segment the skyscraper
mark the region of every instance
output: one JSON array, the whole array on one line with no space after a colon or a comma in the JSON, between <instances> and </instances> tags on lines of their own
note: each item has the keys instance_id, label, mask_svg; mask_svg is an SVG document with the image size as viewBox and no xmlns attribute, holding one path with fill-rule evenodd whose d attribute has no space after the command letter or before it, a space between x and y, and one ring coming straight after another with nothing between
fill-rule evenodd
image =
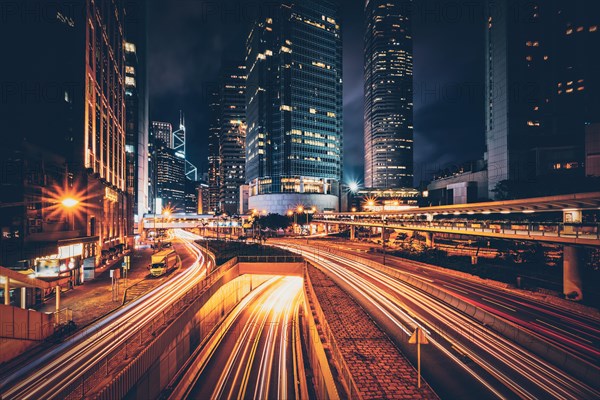
<instances>
[{"instance_id":1,"label":"skyscraper","mask_svg":"<svg viewBox=\"0 0 600 400\"><path fill-rule=\"evenodd\" d=\"M203 204L204 209L213 212L220 210L220 190L219 177L220 167L219 140L221 120L220 113L220 95L218 89L209 93L209 117L208 156L208 189L202 189L208 192L208 202Z\"/></svg>"},{"instance_id":2,"label":"skyscraper","mask_svg":"<svg viewBox=\"0 0 600 400\"><path fill-rule=\"evenodd\" d=\"M149 198L148 193L149 185L148 156L149 134L149 124L148 115L149 99L147 75L147 9L145 0L134 0L126 2L125 32L125 39L129 42L125 44L126 68L126 91L125 95L126 109L126 152L128 164L133 161L133 197L132 206L134 217L132 223L149 211ZM128 192L132 190L128 182Z\"/></svg>"},{"instance_id":3,"label":"skyscraper","mask_svg":"<svg viewBox=\"0 0 600 400\"><path fill-rule=\"evenodd\" d=\"M342 48L338 1L308 0L300 2L283 1L281 7L255 22L247 41L246 64L248 73L246 157L247 181L250 186L249 208L283 214L299 205L324 210L338 210L339 190L342 174Z\"/></svg>"},{"instance_id":4,"label":"skyscraper","mask_svg":"<svg viewBox=\"0 0 600 400\"><path fill-rule=\"evenodd\" d=\"M568 2L553 0L518 2L503 0L487 0L486 40L486 134L488 173L488 191L491 198L501 196L498 189L511 192L508 196L533 196L587 190L584 180L584 142L586 125L600 119L599 53L590 49L600 48L600 4L596 2Z\"/></svg>"},{"instance_id":5,"label":"skyscraper","mask_svg":"<svg viewBox=\"0 0 600 400\"><path fill-rule=\"evenodd\" d=\"M152 127L153 139L156 141L161 141L171 148L174 148L174 143L173 128L171 123L167 122L156 121L152 121Z\"/></svg>"},{"instance_id":6,"label":"skyscraper","mask_svg":"<svg viewBox=\"0 0 600 400\"><path fill-rule=\"evenodd\" d=\"M157 141L154 148L156 163L156 206L155 213L161 213L163 209L168 208L174 213L184 213L186 208L185 205L185 186L186 182L185 173L185 160L180 153L169 147L162 141Z\"/></svg>"},{"instance_id":7,"label":"skyscraper","mask_svg":"<svg viewBox=\"0 0 600 400\"><path fill-rule=\"evenodd\" d=\"M14 207L2 208L1 213L8 216L8 220L0 217L2 231L19 231L18 235L10 236L19 243L14 253L2 252L2 265L11 265L15 260L27 260L34 263L37 257L54 257L58 265L67 265L78 282L84 268L93 270L100 260L101 251L125 242L127 216L125 210L125 87L124 10L121 2L100 3L89 0L73 4L30 0L26 5L32 10L44 10L44 15L53 18L22 18L15 14L6 17L1 24L2 36L19 38L3 42L3 49L10 59L20 61L2 63L2 76L23 89L9 92L1 108L3 129L11 134L4 136L3 151L15 152L30 168L32 187L24 185L25 178L15 187L15 191L4 189L0 199L2 203L14 201ZM71 261L59 260L57 248L66 245L77 245ZM52 165L61 166L64 176L46 169ZM56 186L46 186L44 175L52 176ZM60 207L62 200L68 200L69 207ZM4 196L22 196L18 199L8 199ZM37 249L35 254L27 249Z\"/></svg>"},{"instance_id":8,"label":"skyscraper","mask_svg":"<svg viewBox=\"0 0 600 400\"><path fill-rule=\"evenodd\" d=\"M365 168L365 186L371 188L408 188L413 186L413 54L410 7L403 7L411 3L382 0L367 0L365 6L366 28L364 42L364 87L365 95L364 118Z\"/></svg>"},{"instance_id":9,"label":"skyscraper","mask_svg":"<svg viewBox=\"0 0 600 400\"><path fill-rule=\"evenodd\" d=\"M239 187L245 183L245 155L246 121L245 103L246 89L246 66L237 64L225 66L220 91L220 109L219 158L220 209L232 215L236 213L239 208Z\"/></svg>"}]
</instances>

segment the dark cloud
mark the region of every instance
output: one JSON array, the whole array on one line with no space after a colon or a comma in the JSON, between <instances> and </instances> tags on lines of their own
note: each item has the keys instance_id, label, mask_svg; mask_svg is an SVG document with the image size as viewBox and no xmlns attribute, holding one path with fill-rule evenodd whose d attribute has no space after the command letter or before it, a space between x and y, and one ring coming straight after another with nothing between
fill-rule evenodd
<instances>
[{"instance_id":1,"label":"dark cloud","mask_svg":"<svg viewBox=\"0 0 600 400\"><path fill-rule=\"evenodd\" d=\"M413 20L415 87L415 140L416 184L433 169L448 163L458 163L481 156L484 148L483 103L483 21L481 1L420 0L415 3ZM202 170L206 169L206 142L208 129L207 94L217 83L222 60L243 60L246 35L253 19L265 9L273 5L274 1L228 0L219 1L177 0L165 1L149 0L149 70L151 118L177 122L179 108L184 109L189 134L188 152L192 161ZM344 44L344 173L346 178L362 179L364 158L363 151L363 0L344 0L342 21Z\"/></svg>"}]
</instances>

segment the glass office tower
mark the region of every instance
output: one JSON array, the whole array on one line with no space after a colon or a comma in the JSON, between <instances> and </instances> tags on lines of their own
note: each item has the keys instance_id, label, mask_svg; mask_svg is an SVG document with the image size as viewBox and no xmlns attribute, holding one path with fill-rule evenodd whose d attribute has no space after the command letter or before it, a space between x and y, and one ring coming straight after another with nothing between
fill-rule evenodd
<instances>
[{"instance_id":1,"label":"glass office tower","mask_svg":"<svg viewBox=\"0 0 600 400\"><path fill-rule=\"evenodd\" d=\"M246 102L247 124L246 149L246 177L250 187L249 208L282 214L301 205L320 210L337 210L342 167L342 46L339 22L339 3L335 1L321 1L283 2L272 16L265 16L255 23L247 41L247 56L246 61L248 77Z\"/></svg>"},{"instance_id":2,"label":"glass office tower","mask_svg":"<svg viewBox=\"0 0 600 400\"><path fill-rule=\"evenodd\" d=\"M410 9L410 2L399 2L383 0L367 0L365 7L366 23L365 42L364 84L365 94L364 123L365 157L365 186L371 188L407 188L413 186L413 69Z\"/></svg>"}]
</instances>

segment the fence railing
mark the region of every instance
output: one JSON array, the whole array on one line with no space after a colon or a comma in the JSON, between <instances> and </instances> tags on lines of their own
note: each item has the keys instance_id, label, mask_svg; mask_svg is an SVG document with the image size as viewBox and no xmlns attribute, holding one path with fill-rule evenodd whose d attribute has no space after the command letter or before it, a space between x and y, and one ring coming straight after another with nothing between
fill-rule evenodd
<instances>
[{"instance_id":1,"label":"fence railing","mask_svg":"<svg viewBox=\"0 0 600 400\"><path fill-rule=\"evenodd\" d=\"M302 257L294 256L238 256L237 258L239 262L258 263L293 263L304 262L304 259Z\"/></svg>"},{"instance_id":2,"label":"fence railing","mask_svg":"<svg viewBox=\"0 0 600 400\"><path fill-rule=\"evenodd\" d=\"M415 228L449 230L471 232L511 234L530 236L578 238L595 239L600 240L600 223L524 222L498 221L435 221L431 222L425 221L401 220L387 219L385 223L388 229ZM358 224L369 224L382 225L382 219L358 219L356 220L317 220L314 222L329 223L334 223L342 225L346 222Z\"/></svg>"}]
</instances>

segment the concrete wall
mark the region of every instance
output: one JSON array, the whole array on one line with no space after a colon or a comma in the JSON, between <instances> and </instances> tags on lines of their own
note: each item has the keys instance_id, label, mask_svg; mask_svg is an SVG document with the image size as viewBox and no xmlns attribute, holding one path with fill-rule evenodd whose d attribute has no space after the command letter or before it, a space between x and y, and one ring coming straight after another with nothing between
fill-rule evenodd
<instances>
[{"instance_id":1,"label":"concrete wall","mask_svg":"<svg viewBox=\"0 0 600 400\"><path fill-rule=\"evenodd\" d=\"M6 362L23 351L28 349L38 344L38 341L42 340L54 333L54 315L5 305L0 305L0 363Z\"/></svg>"}]
</instances>

